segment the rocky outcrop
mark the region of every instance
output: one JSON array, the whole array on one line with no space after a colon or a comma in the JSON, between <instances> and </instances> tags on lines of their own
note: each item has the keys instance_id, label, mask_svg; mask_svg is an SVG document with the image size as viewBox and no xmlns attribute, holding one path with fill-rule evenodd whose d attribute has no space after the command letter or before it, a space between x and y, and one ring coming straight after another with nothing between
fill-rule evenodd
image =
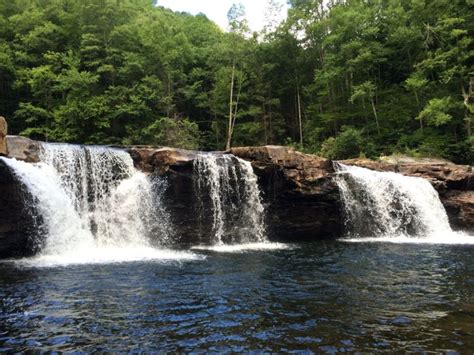
<instances>
[{"instance_id":1,"label":"rocky outcrop","mask_svg":"<svg viewBox=\"0 0 474 355\"><path fill-rule=\"evenodd\" d=\"M129 153L134 161L136 167L140 170L151 173L162 174L166 173L170 168L188 165L195 159L197 152L193 151L165 147L159 148L139 148L138 147L129 149Z\"/></svg>"},{"instance_id":2,"label":"rocky outcrop","mask_svg":"<svg viewBox=\"0 0 474 355\"><path fill-rule=\"evenodd\" d=\"M314 155L304 154L288 147L273 146L233 148L220 154L231 154L251 162L258 179L267 213L267 221L270 239L287 241L332 238L341 236L344 228L338 188L334 180L333 162ZM200 199L196 196L195 180L193 163L200 152L172 148L133 147L128 150L137 168L149 174L158 176L166 180L166 184L157 184L157 188L162 189L169 213L177 230L176 243L196 243L196 230L202 230L196 208ZM418 176L429 180L438 191L448 213L452 227L466 230L474 228L474 177L472 167L453 164L445 161L413 161L399 160L373 161L365 159L354 159L340 162L380 171L391 171L410 176ZM0 257L29 254L34 248L30 236L34 235L36 226L40 225L32 208L34 199L24 188L5 163L0 158ZM10 157L29 162L39 162L41 144L23 137L7 136Z\"/></svg>"},{"instance_id":3,"label":"rocky outcrop","mask_svg":"<svg viewBox=\"0 0 474 355\"><path fill-rule=\"evenodd\" d=\"M275 146L239 147L226 152L251 162L258 177L267 209L268 221L272 238L282 240L333 238L342 235L341 206L337 187L333 179L334 173L333 162L314 155L304 154L289 147ZM471 166L456 165L450 162L430 159L396 158L391 157L378 161L363 159L339 161L344 164L358 166L374 170L396 172L409 176L421 177L429 180L439 193L442 202L447 210L452 226L458 229L472 229L474 225L473 204L474 174ZM182 207L178 214L189 220L189 208L185 199L192 195L192 164L197 152L168 148L135 148L130 151L137 167L145 171L167 177L170 188L174 191L169 195L171 200L183 193L183 197L178 204Z\"/></svg>"},{"instance_id":4,"label":"rocky outcrop","mask_svg":"<svg viewBox=\"0 0 474 355\"><path fill-rule=\"evenodd\" d=\"M295 240L333 238L341 235L342 225L337 187L331 179L333 170L331 161L312 155L303 154L287 147L273 146L257 147L235 148L221 154L230 153L240 158L250 161L258 178L267 212L267 222L270 238L277 240ZM190 241L196 233L198 223L196 211L192 211L192 206L196 205L194 187L193 164L198 152L163 147L155 149L149 148L131 148L129 151L138 169L167 178L166 199L174 223L179 229L182 241Z\"/></svg>"},{"instance_id":5,"label":"rocky outcrop","mask_svg":"<svg viewBox=\"0 0 474 355\"><path fill-rule=\"evenodd\" d=\"M450 190L452 191L447 191L440 195L443 204L450 219L450 223L453 228L463 230L474 232L474 191L468 191Z\"/></svg>"},{"instance_id":6,"label":"rocky outcrop","mask_svg":"<svg viewBox=\"0 0 474 355\"><path fill-rule=\"evenodd\" d=\"M268 224L270 228L270 237L279 240L304 240L334 238L342 235L343 225L339 195L337 188L332 178L334 171L332 162L318 156L300 153L292 148L279 146L265 146L261 147L249 147L231 148L230 153L251 162L258 177L263 193L264 200L267 206Z\"/></svg>"},{"instance_id":7,"label":"rocky outcrop","mask_svg":"<svg viewBox=\"0 0 474 355\"><path fill-rule=\"evenodd\" d=\"M23 161L35 163L40 161L40 155L41 143L24 137L18 136L7 136L6 140L8 148L8 157Z\"/></svg>"},{"instance_id":8,"label":"rocky outcrop","mask_svg":"<svg viewBox=\"0 0 474 355\"><path fill-rule=\"evenodd\" d=\"M0 116L0 156L4 156L8 155L8 152L6 140L7 132L7 123L4 117Z\"/></svg>"},{"instance_id":9,"label":"rocky outcrop","mask_svg":"<svg viewBox=\"0 0 474 355\"><path fill-rule=\"evenodd\" d=\"M353 159L349 160L339 161L342 163L379 171L390 171L400 173L407 176L421 177L429 180L436 189L440 192L447 190L458 190L465 191L474 189L474 173L472 167L467 165L457 165L447 161L431 160L422 159L418 161L414 160L408 162L404 161L394 163L393 160L388 162L380 161L376 161L365 159Z\"/></svg>"}]
</instances>

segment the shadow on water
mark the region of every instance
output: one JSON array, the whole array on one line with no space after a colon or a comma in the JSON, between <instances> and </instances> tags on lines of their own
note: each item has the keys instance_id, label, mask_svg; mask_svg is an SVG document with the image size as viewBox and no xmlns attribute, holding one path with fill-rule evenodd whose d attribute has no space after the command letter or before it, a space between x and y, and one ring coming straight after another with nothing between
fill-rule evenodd
<instances>
[{"instance_id":1,"label":"shadow on water","mask_svg":"<svg viewBox=\"0 0 474 355\"><path fill-rule=\"evenodd\" d=\"M0 296L0 351L47 350L118 351L122 350L165 351L303 351L307 350L320 352L397 350L408 351L438 350L474 351L474 266L472 246L351 243L329 241L312 244L297 245L292 249L221 253L205 250L196 252L206 255L206 259L175 262L140 262L98 265L86 265L52 268L25 268L9 263L0 264L1 285Z\"/></svg>"}]
</instances>

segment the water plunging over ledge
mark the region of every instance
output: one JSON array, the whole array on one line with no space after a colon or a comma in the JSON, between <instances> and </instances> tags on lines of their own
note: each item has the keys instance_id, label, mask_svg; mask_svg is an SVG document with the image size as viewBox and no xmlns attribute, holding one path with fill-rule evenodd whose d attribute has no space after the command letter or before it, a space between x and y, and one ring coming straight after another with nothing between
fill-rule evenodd
<instances>
[{"instance_id":1,"label":"water plunging over ledge","mask_svg":"<svg viewBox=\"0 0 474 355\"><path fill-rule=\"evenodd\" d=\"M455 232L451 229L446 212L436 191L426 179L406 176L392 172L380 172L358 167L335 163L334 166L337 174L336 181L339 188L345 218L346 236L350 241L377 241L458 244L474 244L474 238L465 234Z\"/></svg>"},{"instance_id":2,"label":"water plunging over ledge","mask_svg":"<svg viewBox=\"0 0 474 355\"><path fill-rule=\"evenodd\" d=\"M157 248L169 238L169 220L160 200L153 191L154 183L143 173L136 170L128 153L122 150L103 147L45 143L42 146L41 163L31 164L11 159L3 159L26 186L35 199L43 223L44 237L38 239L40 253L32 259L48 265L52 264L124 261L150 259L189 257L193 255L164 251Z\"/></svg>"},{"instance_id":3,"label":"water plunging over ledge","mask_svg":"<svg viewBox=\"0 0 474 355\"><path fill-rule=\"evenodd\" d=\"M250 163L232 155L200 153L194 161L194 188L198 203L198 211L200 224L209 223L212 227L212 245L217 246L236 244L263 243L268 241L265 233L264 208L261 201L259 188L257 184L257 180Z\"/></svg>"}]
</instances>

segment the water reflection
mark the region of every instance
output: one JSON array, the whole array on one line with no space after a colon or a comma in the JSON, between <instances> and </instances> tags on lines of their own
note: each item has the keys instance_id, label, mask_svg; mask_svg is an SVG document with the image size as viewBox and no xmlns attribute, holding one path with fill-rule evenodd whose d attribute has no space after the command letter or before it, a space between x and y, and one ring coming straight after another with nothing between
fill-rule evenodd
<instances>
[{"instance_id":1,"label":"water reflection","mask_svg":"<svg viewBox=\"0 0 474 355\"><path fill-rule=\"evenodd\" d=\"M473 351L474 317L473 301L474 279L473 246L412 245L321 242L283 250L251 251L233 254L202 251L207 259L165 263L150 262L102 265L85 265L46 269L20 269L11 264L0 264L0 350L57 350L110 351L131 350L154 351L306 351L377 351L387 349L407 351L430 350L444 351L451 350Z\"/></svg>"}]
</instances>

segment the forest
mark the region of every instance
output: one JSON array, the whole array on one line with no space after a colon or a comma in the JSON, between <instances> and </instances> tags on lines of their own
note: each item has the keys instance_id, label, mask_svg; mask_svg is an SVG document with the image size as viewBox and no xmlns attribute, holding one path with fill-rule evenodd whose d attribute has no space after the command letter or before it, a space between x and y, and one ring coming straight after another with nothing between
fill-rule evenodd
<instances>
[{"instance_id":1,"label":"forest","mask_svg":"<svg viewBox=\"0 0 474 355\"><path fill-rule=\"evenodd\" d=\"M165 145L190 149L223 150L233 146L274 144L293 146L302 151L334 159L401 154L419 157L442 157L458 163L474 163L474 136L472 132L474 108L474 0L290 0L287 19L281 23L277 22L278 1L268 0L264 29L257 33L249 30L243 5L235 4L228 10L229 30L224 31L202 14L175 13L149 0L1 0L0 5L0 115L7 117L10 132L41 140L93 144L130 145Z\"/></svg>"}]
</instances>

